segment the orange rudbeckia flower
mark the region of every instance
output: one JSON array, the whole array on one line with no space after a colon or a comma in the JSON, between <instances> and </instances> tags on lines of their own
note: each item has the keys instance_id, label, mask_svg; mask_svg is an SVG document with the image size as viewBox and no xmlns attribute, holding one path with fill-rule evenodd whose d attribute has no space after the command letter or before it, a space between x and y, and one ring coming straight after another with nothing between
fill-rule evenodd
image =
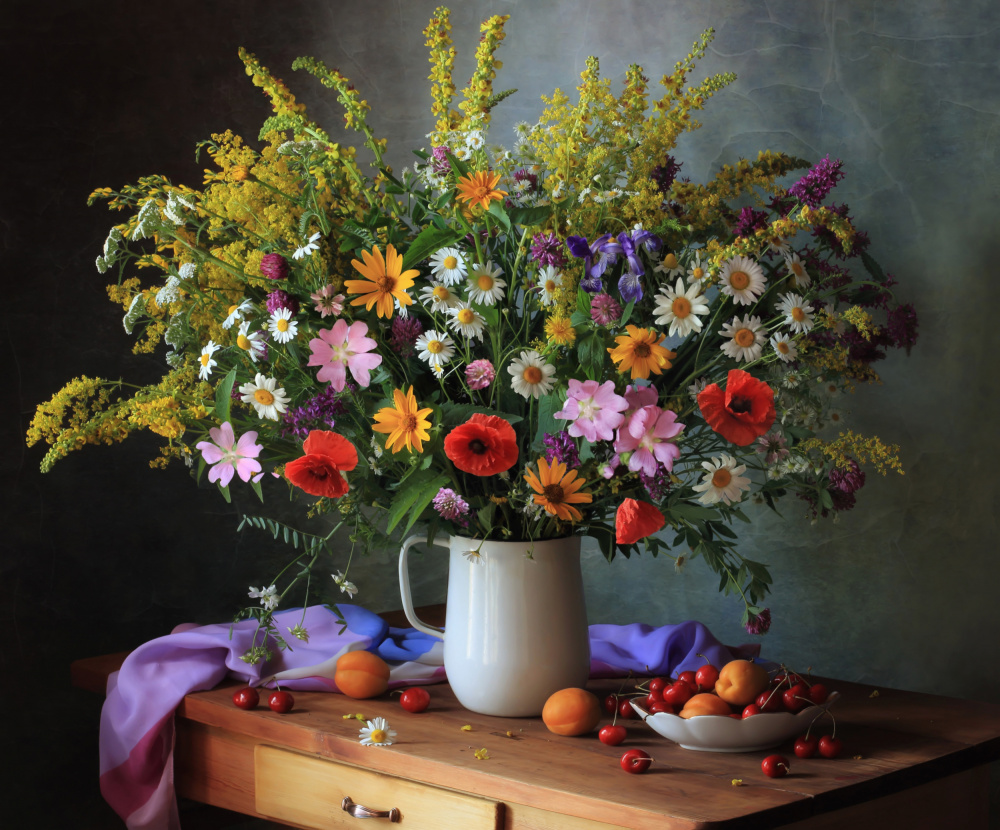
<instances>
[{"instance_id":1,"label":"orange rudbeckia flower","mask_svg":"<svg viewBox=\"0 0 1000 830\"><path fill-rule=\"evenodd\" d=\"M425 417L432 412L431 408L418 409L412 385L406 393L399 389L393 391L394 406L381 408L374 416L373 431L387 434L386 447L395 453L404 449L408 450L413 449L419 453L423 451L422 441L429 440L430 421Z\"/></svg>"},{"instance_id":2,"label":"orange rudbeckia flower","mask_svg":"<svg viewBox=\"0 0 1000 830\"><path fill-rule=\"evenodd\" d=\"M394 299L399 301L401 306L409 306L414 300L405 292L414 285L414 277L420 273L415 268L402 272L403 257L396 252L393 244L387 244L385 259L377 245L373 247L372 252L362 251L363 263L353 259L351 265L367 279L363 280L345 280L344 285L349 293L362 295L352 299L349 304L356 305L365 304L367 311L375 306L378 317L391 318L394 310Z\"/></svg>"},{"instance_id":3,"label":"orange rudbeckia flower","mask_svg":"<svg viewBox=\"0 0 1000 830\"><path fill-rule=\"evenodd\" d=\"M632 325L626 325L627 334L615 338L617 347L607 349L612 359L621 374L631 370L631 379L648 379L651 372L658 375L672 366L671 360L676 357L676 353L665 348L661 344L666 336L651 329L642 329Z\"/></svg>"},{"instance_id":4,"label":"orange rudbeckia flower","mask_svg":"<svg viewBox=\"0 0 1000 830\"><path fill-rule=\"evenodd\" d=\"M593 499L592 493L579 491L585 482L578 478L575 470L567 472L565 462L554 461L550 467L545 458L539 458L537 463L539 472L537 476L531 469L524 475L524 479L535 491L534 502L542 506L549 513L565 521L581 521L582 513L572 504L591 503Z\"/></svg>"},{"instance_id":5,"label":"orange rudbeckia flower","mask_svg":"<svg viewBox=\"0 0 1000 830\"><path fill-rule=\"evenodd\" d=\"M495 189L502 176L498 173L491 173L487 171L474 173L461 177L457 184L458 198L470 205L477 204L484 210L488 210L491 201L498 200L507 195L506 191Z\"/></svg>"}]
</instances>

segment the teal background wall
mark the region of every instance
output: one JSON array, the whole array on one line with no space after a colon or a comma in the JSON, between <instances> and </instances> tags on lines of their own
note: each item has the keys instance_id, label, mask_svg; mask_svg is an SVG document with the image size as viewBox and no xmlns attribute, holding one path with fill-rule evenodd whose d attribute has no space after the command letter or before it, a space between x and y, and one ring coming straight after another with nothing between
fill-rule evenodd
<instances>
[{"instance_id":1,"label":"teal background wall","mask_svg":"<svg viewBox=\"0 0 1000 830\"><path fill-rule=\"evenodd\" d=\"M850 426L901 446L906 476L869 476L855 512L813 526L798 503L785 503L780 517L762 512L742 535L745 554L770 564L775 581L772 633L760 639L765 656L849 680L1000 703L1000 644L996 595L997 434L995 365L1000 339L993 315L1000 111L1000 3L738 0L457 2L452 5L459 83L470 74L479 21L494 13L510 14L497 87L520 90L496 112L491 140L510 143L513 122L537 118L540 94L574 86L588 54L599 55L604 75L618 80L632 61L657 80L709 25L718 32L700 72L736 71L740 80L708 103L701 130L683 137L677 153L685 175L702 182L719 166L770 148L817 160L827 154L844 160L847 176L835 193L872 237L871 253L899 280L898 295L921 313L921 337L911 356L893 355L880 365L884 382L843 400ZM0 734L5 758L19 752L13 815L36 827L119 826L96 794L96 722L100 702L67 686L71 659L134 647L185 620L226 620L250 586L268 578L282 552L266 538L236 534L236 512L211 489L199 493L182 470L149 471L153 441L79 452L42 478L36 471L42 452L21 442L34 407L75 374L156 378L163 355L136 357L93 264L114 216L84 205L90 190L155 172L197 186L194 143L228 127L251 139L269 109L235 55L243 44L289 83L321 124L341 122L334 101L313 81L290 70L294 56L314 54L352 79L372 106L371 124L390 140L390 158L400 167L431 128L422 30L436 3L193 0L140 4L111 0L65 0L55 5L6 0L0 42L6 105L0 192L4 396L0 414L3 539L0 543L2 673L30 692ZM594 549L585 553L585 575L592 622L704 620L723 641L751 640L739 625L740 610L698 560L676 574L671 561L639 557L607 564ZM393 556L376 556L352 570L363 603L380 610L398 606ZM430 556L420 571L418 602L444 598L443 557ZM73 796L45 800L40 781Z\"/></svg>"}]
</instances>

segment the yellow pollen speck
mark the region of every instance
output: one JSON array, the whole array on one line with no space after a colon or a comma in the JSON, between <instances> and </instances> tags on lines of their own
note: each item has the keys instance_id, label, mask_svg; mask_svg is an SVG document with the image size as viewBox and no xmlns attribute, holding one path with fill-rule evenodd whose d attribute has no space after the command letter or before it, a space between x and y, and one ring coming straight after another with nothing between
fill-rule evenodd
<instances>
[{"instance_id":1,"label":"yellow pollen speck","mask_svg":"<svg viewBox=\"0 0 1000 830\"><path fill-rule=\"evenodd\" d=\"M463 324L470 324L474 322L475 316L474 312L471 309L465 308L459 311L456 316L458 321Z\"/></svg>"},{"instance_id":2,"label":"yellow pollen speck","mask_svg":"<svg viewBox=\"0 0 1000 830\"><path fill-rule=\"evenodd\" d=\"M662 266L668 269L674 269L679 265L676 257L673 253L669 253L663 258L662 262Z\"/></svg>"},{"instance_id":3,"label":"yellow pollen speck","mask_svg":"<svg viewBox=\"0 0 1000 830\"><path fill-rule=\"evenodd\" d=\"M233 314L238 308L238 304L234 304L229 307L228 312L229 315Z\"/></svg>"},{"instance_id":4,"label":"yellow pollen speck","mask_svg":"<svg viewBox=\"0 0 1000 830\"><path fill-rule=\"evenodd\" d=\"M693 278L699 280L703 278L705 273L704 269L699 267L695 267L691 273Z\"/></svg>"},{"instance_id":5,"label":"yellow pollen speck","mask_svg":"<svg viewBox=\"0 0 1000 830\"><path fill-rule=\"evenodd\" d=\"M251 348L251 341L244 335L240 334L237 338L237 343L238 347L244 350L249 351Z\"/></svg>"},{"instance_id":6,"label":"yellow pollen speck","mask_svg":"<svg viewBox=\"0 0 1000 830\"><path fill-rule=\"evenodd\" d=\"M785 341L776 341L775 346L776 350L782 354L788 354L790 351L789 344Z\"/></svg>"},{"instance_id":7,"label":"yellow pollen speck","mask_svg":"<svg viewBox=\"0 0 1000 830\"><path fill-rule=\"evenodd\" d=\"M440 301L446 301L452 294L446 286L440 285L442 286L436 286L433 290L433 296Z\"/></svg>"},{"instance_id":8,"label":"yellow pollen speck","mask_svg":"<svg viewBox=\"0 0 1000 830\"><path fill-rule=\"evenodd\" d=\"M796 305L791 311L790 315L794 321L798 322L802 322L806 317L806 315L802 308Z\"/></svg>"},{"instance_id":9,"label":"yellow pollen speck","mask_svg":"<svg viewBox=\"0 0 1000 830\"><path fill-rule=\"evenodd\" d=\"M386 731L379 729L373 729L370 733L370 740L374 743L380 743L386 741Z\"/></svg>"},{"instance_id":10,"label":"yellow pollen speck","mask_svg":"<svg viewBox=\"0 0 1000 830\"><path fill-rule=\"evenodd\" d=\"M208 366L210 359L210 355L206 354L202 354L200 357L201 364L204 366Z\"/></svg>"},{"instance_id":11,"label":"yellow pollen speck","mask_svg":"<svg viewBox=\"0 0 1000 830\"><path fill-rule=\"evenodd\" d=\"M804 269L800 262L792 262L790 267L792 271L796 276L801 277L804 273Z\"/></svg>"},{"instance_id":12,"label":"yellow pollen speck","mask_svg":"<svg viewBox=\"0 0 1000 830\"><path fill-rule=\"evenodd\" d=\"M493 289L494 285L494 281L491 276L484 274L480 274L477 279L477 285L480 290L485 291L489 291Z\"/></svg>"}]
</instances>

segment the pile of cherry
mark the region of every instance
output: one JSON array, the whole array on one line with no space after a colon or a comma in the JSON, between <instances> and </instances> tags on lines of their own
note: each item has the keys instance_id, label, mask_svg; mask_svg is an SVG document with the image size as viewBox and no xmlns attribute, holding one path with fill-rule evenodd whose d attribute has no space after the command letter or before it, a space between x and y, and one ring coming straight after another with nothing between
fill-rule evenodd
<instances>
[{"instance_id":1,"label":"pile of cherry","mask_svg":"<svg viewBox=\"0 0 1000 830\"><path fill-rule=\"evenodd\" d=\"M608 694L602 702L606 713L613 716L613 722L599 729L599 740L608 745L617 746L627 738L627 731L617 720L639 717L632 705L633 701L650 714L667 713L689 718L706 714L742 719L783 712L795 714L810 706L819 706L827 701L830 692L822 682L814 681L783 666L766 682L766 688L751 693L744 705L734 705L732 692L727 689L726 700L717 704L718 711L706 712L703 704L691 713L690 706L701 695L718 697L716 685L720 678L720 669L707 663L696 671L682 671L674 679L655 677L637 684L633 693ZM794 740L793 750L796 757L806 759L818 756L831 759L840 756L843 747L841 739L836 737L836 720L826 708L820 710L805 732ZM648 769L652 760L643 750L632 749L621 757L621 767L629 773L641 773ZM769 777L783 777L790 769L789 760L775 753L764 758L761 765L763 773ZM829 734L813 734L813 727L821 718L829 718L833 728ZM725 676L730 666L721 669Z\"/></svg>"}]
</instances>

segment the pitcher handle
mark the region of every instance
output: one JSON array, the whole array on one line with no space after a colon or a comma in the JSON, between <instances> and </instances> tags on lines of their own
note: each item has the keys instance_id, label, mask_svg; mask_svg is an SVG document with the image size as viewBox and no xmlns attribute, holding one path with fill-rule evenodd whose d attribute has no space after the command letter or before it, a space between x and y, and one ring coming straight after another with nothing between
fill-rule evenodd
<instances>
[{"instance_id":1,"label":"pitcher handle","mask_svg":"<svg viewBox=\"0 0 1000 830\"><path fill-rule=\"evenodd\" d=\"M412 545L422 541L426 541L425 537L415 534L404 541L400 552L399 563L399 577L400 591L404 613L409 623L417 630L439 639L444 639L444 633L443 629L428 625L420 620L415 613L410 587L407 561L409 550ZM447 536L441 539L435 538L431 540L429 544L448 547Z\"/></svg>"}]
</instances>

